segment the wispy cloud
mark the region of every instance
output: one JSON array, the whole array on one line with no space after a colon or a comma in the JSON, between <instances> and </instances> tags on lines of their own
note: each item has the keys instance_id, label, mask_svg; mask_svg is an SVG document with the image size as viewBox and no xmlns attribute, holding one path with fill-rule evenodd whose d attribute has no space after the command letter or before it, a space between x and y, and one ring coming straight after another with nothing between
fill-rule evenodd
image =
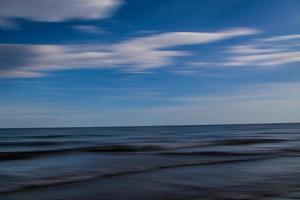
<instances>
[{"instance_id":1,"label":"wispy cloud","mask_svg":"<svg viewBox=\"0 0 300 200\"><path fill-rule=\"evenodd\" d=\"M196 45L210 43L235 37L249 35L258 33L258 31L253 29L234 29L218 32L174 32L158 34L130 39L116 44L102 45L101 44L95 45L26 45L16 44L14 45L0 44L0 57L1 59L0 76L5 77L31 77L35 77L45 75L50 71L89 68L118 68L124 70L137 72L160 67L166 66L173 63L175 57L189 55L189 51L170 50L169 48L186 45Z\"/></svg>"},{"instance_id":2,"label":"wispy cloud","mask_svg":"<svg viewBox=\"0 0 300 200\"><path fill-rule=\"evenodd\" d=\"M135 46L141 49L160 49L170 47L185 45L198 44L202 44L226 39L234 37L241 36L250 35L259 33L259 31L254 29L240 28L236 29L233 29L220 32L178 32L166 33L158 34L146 37L139 38L125 42L119 46L123 47Z\"/></svg>"},{"instance_id":3,"label":"wispy cloud","mask_svg":"<svg viewBox=\"0 0 300 200\"><path fill-rule=\"evenodd\" d=\"M224 63L224 65L231 66L250 66L248 65L257 66L275 66L293 63L300 62L300 48L296 46L300 44L300 35L285 35L283 36L276 36L267 38L259 39L250 44L236 46L229 48L228 53L233 54Z\"/></svg>"},{"instance_id":4,"label":"wispy cloud","mask_svg":"<svg viewBox=\"0 0 300 200\"><path fill-rule=\"evenodd\" d=\"M191 66L206 67L227 67L254 66L263 67L282 66L287 64L296 63L300 62L300 35L294 34L296 35L287 35L275 36L264 38L255 39L249 42L236 45L228 47L223 51L217 51L218 55L214 61L206 61L196 62L190 63Z\"/></svg>"},{"instance_id":5,"label":"wispy cloud","mask_svg":"<svg viewBox=\"0 0 300 200\"><path fill-rule=\"evenodd\" d=\"M292 34L292 35L276 36L260 40L260 41L265 42L275 42L282 41L295 40L300 39L300 34Z\"/></svg>"},{"instance_id":6,"label":"wispy cloud","mask_svg":"<svg viewBox=\"0 0 300 200\"><path fill-rule=\"evenodd\" d=\"M81 32L94 34L105 33L106 31L96 26L90 25L77 25L72 27L74 28L74 29Z\"/></svg>"},{"instance_id":7,"label":"wispy cloud","mask_svg":"<svg viewBox=\"0 0 300 200\"><path fill-rule=\"evenodd\" d=\"M76 19L86 20L97 19L101 19L110 17L116 9L122 4L122 0L55 0L28 0L24 1L16 0L1 0L0 13L0 26L12 26L14 19L22 19L34 21L47 22L59 22Z\"/></svg>"}]
</instances>

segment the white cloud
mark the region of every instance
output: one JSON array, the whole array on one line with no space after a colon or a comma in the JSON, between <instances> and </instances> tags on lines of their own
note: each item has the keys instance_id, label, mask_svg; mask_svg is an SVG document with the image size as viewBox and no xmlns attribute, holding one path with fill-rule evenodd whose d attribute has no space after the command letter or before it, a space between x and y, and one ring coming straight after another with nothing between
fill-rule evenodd
<instances>
[{"instance_id":1,"label":"white cloud","mask_svg":"<svg viewBox=\"0 0 300 200\"><path fill-rule=\"evenodd\" d=\"M263 48L258 45L254 44L249 44L247 45L242 45L234 46L229 48L228 52L235 54L243 54L247 55L256 54L260 54L281 52L284 50L276 48L271 46L272 47L265 47Z\"/></svg>"},{"instance_id":2,"label":"white cloud","mask_svg":"<svg viewBox=\"0 0 300 200\"><path fill-rule=\"evenodd\" d=\"M177 46L203 44L228 39L234 37L255 34L258 30L248 29L234 29L225 31L207 33L199 32L176 32L157 34L146 37L135 38L115 44L105 45L20 45L10 45L4 44L0 45L0 55L1 61L0 72L0 76L5 77L29 77L31 73L33 77L41 76L45 73L56 70L64 70L86 68L118 68L129 71L143 71L154 68L161 67L171 64L175 57L188 55L190 52L165 49Z\"/></svg>"},{"instance_id":3,"label":"white cloud","mask_svg":"<svg viewBox=\"0 0 300 200\"><path fill-rule=\"evenodd\" d=\"M96 26L90 25L77 25L72 27L74 28L74 29L82 32L96 34L101 33L105 33L106 31Z\"/></svg>"},{"instance_id":4,"label":"white cloud","mask_svg":"<svg viewBox=\"0 0 300 200\"><path fill-rule=\"evenodd\" d=\"M5 71L0 71L0 77L11 78L15 78L19 77L26 78L36 78L45 76L45 74L37 72L26 71L10 70L5 70L7 71L3 70Z\"/></svg>"},{"instance_id":5,"label":"white cloud","mask_svg":"<svg viewBox=\"0 0 300 200\"><path fill-rule=\"evenodd\" d=\"M282 41L293 40L300 39L300 34L294 34L292 35L276 36L260 40L262 42L277 42Z\"/></svg>"},{"instance_id":6,"label":"white cloud","mask_svg":"<svg viewBox=\"0 0 300 200\"><path fill-rule=\"evenodd\" d=\"M101 19L105 18L110 17L115 10L121 5L122 1L120 0L28 0L24 1L16 0L1 0L0 13L0 21L5 22L10 22L7 20L20 19L24 19L33 21L48 22L60 22L70 20L84 20ZM7 25L7 23L0 23L3 26Z\"/></svg>"},{"instance_id":7,"label":"white cloud","mask_svg":"<svg viewBox=\"0 0 300 200\"><path fill-rule=\"evenodd\" d=\"M224 62L224 65L233 66L250 66L248 65L257 66L275 66L292 63L300 62L300 51L293 52L292 51L288 52L272 53L268 53L262 54L264 53L252 55L240 55L232 57L228 62Z\"/></svg>"},{"instance_id":8,"label":"white cloud","mask_svg":"<svg viewBox=\"0 0 300 200\"><path fill-rule=\"evenodd\" d=\"M225 31L219 32L181 32L164 33L142 38L134 39L119 45L122 48L126 48L132 46L139 47L135 50L154 49L159 49L176 46L196 44L202 44L226 39L238 36L250 35L259 33L259 31L254 29L240 28L238 29L233 29Z\"/></svg>"},{"instance_id":9,"label":"white cloud","mask_svg":"<svg viewBox=\"0 0 300 200\"><path fill-rule=\"evenodd\" d=\"M190 65L197 66L213 66L218 67L227 66L231 67L248 66L259 66L263 67L282 66L287 64L298 63L300 62L300 35L290 35L276 36L265 38L256 39L252 41L246 43L233 46L229 47L224 51L217 51L217 56L214 57L218 58L212 62L208 61L196 62L190 63ZM196 64L200 62L200 65Z\"/></svg>"},{"instance_id":10,"label":"white cloud","mask_svg":"<svg viewBox=\"0 0 300 200\"><path fill-rule=\"evenodd\" d=\"M232 47L228 50L228 53L231 53L231 56L224 61L224 65L231 66L277 66L287 64L300 62L300 49L292 43L291 45L291 39L295 43L300 39L300 35L286 35L282 36L277 36L266 38L256 40L252 44L240 45Z\"/></svg>"}]
</instances>

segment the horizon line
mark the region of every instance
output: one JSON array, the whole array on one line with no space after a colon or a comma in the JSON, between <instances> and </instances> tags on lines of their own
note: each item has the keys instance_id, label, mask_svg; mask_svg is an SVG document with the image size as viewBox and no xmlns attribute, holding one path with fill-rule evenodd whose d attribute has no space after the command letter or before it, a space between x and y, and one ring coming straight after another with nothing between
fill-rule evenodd
<instances>
[{"instance_id":1,"label":"horizon line","mask_svg":"<svg viewBox=\"0 0 300 200\"><path fill-rule=\"evenodd\" d=\"M220 124L222 123L212 124L188 124L168 125L130 125L110 126L73 126L49 127L13 127L1 128L0 126L0 130L11 129L64 129L89 128L114 128L133 127L131 128L138 127L170 127L189 126L221 126L240 125L271 125L290 124L300 124L300 122L268 122L264 123L226 123Z\"/></svg>"}]
</instances>

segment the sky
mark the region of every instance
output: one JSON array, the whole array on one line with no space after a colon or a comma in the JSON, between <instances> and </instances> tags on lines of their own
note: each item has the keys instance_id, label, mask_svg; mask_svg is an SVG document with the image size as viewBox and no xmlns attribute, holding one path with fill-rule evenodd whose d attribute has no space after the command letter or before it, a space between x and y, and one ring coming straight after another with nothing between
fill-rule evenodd
<instances>
[{"instance_id":1,"label":"sky","mask_svg":"<svg viewBox=\"0 0 300 200\"><path fill-rule=\"evenodd\" d=\"M230 123L263 123L300 122L300 0L133 0L1 0L0 5L0 128L35 127L121 126L146 125L219 124Z\"/></svg>"}]
</instances>

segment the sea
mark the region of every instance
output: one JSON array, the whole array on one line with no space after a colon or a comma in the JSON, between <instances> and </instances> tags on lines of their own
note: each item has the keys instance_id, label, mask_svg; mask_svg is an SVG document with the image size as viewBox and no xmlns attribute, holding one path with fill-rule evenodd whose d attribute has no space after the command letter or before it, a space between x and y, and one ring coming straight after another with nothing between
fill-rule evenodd
<instances>
[{"instance_id":1,"label":"sea","mask_svg":"<svg viewBox=\"0 0 300 200\"><path fill-rule=\"evenodd\" d=\"M81 128L54 128L0 129L0 200L162 200L257 199L269 200L290 199L300 199L300 124L250 124L244 125L166 126Z\"/></svg>"}]
</instances>

